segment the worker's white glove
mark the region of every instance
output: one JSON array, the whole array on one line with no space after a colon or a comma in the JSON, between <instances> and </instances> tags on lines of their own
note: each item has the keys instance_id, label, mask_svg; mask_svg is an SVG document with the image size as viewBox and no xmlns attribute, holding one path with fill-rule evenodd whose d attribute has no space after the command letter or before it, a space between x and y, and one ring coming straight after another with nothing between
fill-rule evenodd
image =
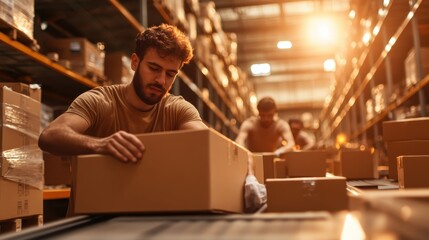
<instances>
[{"instance_id":1,"label":"worker's white glove","mask_svg":"<svg viewBox=\"0 0 429 240\"><path fill-rule=\"evenodd\" d=\"M277 157L281 157L279 156L284 152L280 150L276 150L272 153Z\"/></svg>"},{"instance_id":2,"label":"worker's white glove","mask_svg":"<svg viewBox=\"0 0 429 240\"><path fill-rule=\"evenodd\" d=\"M245 211L248 212L254 212L260 208L266 203L267 199L267 193L265 185L259 183L254 175L249 175L246 177L245 186Z\"/></svg>"}]
</instances>

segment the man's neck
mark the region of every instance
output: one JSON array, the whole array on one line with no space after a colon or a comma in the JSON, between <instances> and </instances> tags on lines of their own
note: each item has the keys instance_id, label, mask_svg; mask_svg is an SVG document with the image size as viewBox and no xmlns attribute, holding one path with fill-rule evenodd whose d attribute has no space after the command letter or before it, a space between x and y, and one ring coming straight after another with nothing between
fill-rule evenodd
<instances>
[{"instance_id":1,"label":"man's neck","mask_svg":"<svg viewBox=\"0 0 429 240\"><path fill-rule=\"evenodd\" d=\"M132 83L129 83L126 87L126 101L134 108L140 111L147 112L152 110L156 105L149 105L143 102L138 96L136 92Z\"/></svg>"}]
</instances>

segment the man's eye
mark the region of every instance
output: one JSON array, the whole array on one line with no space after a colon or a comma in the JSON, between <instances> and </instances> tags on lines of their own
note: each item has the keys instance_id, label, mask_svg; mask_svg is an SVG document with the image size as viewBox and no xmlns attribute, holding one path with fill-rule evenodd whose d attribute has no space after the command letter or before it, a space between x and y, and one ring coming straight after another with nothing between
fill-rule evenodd
<instances>
[{"instance_id":1,"label":"man's eye","mask_svg":"<svg viewBox=\"0 0 429 240\"><path fill-rule=\"evenodd\" d=\"M171 78L174 78L176 74L171 73L167 73L167 76Z\"/></svg>"}]
</instances>

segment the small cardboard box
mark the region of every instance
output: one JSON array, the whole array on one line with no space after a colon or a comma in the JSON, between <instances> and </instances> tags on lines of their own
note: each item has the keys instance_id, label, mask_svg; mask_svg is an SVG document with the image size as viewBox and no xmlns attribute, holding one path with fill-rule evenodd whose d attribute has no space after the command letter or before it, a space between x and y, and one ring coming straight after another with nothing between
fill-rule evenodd
<instances>
[{"instance_id":1,"label":"small cardboard box","mask_svg":"<svg viewBox=\"0 0 429 240\"><path fill-rule=\"evenodd\" d=\"M287 152L285 155L287 172L287 177L324 177L326 174L326 151L319 151L315 150L312 151Z\"/></svg>"},{"instance_id":2,"label":"small cardboard box","mask_svg":"<svg viewBox=\"0 0 429 240\"><path fill-rule=\"evenodd\" d=\"M292 212L315 211L337 211L346 210L348 207L348 200L346 188L346 179L343 177L313 177L309 178L294 178L272 179L267 179L266 183L267 191L267 212Z\"/></svg>"},{"instance_id":3,"label":"small cardboard box","mask_svg":"<svg viewBox=\"0 0 429 240\"><path fill-rule=\"evenodd\" d=\"M265 181L264 173L263 156L262 154L258 154L250 153L252 154L254 169L254 174L259 183L264 183Z\"/></svg>"},{"instance_id":4,"label":"small cardboard box","mask_svg":"<svg viewBox=\"0 0 429 240\"><path fill-rule=\"evenodd\" d=\"M42 190L32 187L28 185L19 183L12 181L7 180L0 176L0 220L4 220L29 216L43 214L43 199Z\"/></svg>"},{"instance_id":5,"label":"small cardboard box","mask_svg":"<svg viewBox=\"0 0 429 240\"><path fill-rule=\"evenodd\" d=\"M383 122L383 140L386 142L396 141L415 140L429 140L429 117L422 117L420 118L414 118L398 120L386 121Z\"/></svg>"},{"instance_id":6,"label":"small cardboard box","mask_svg":"<svg viewBox=\"0 0 429 240\"><path fill-rule=\"evenodd\" d=\"M398 176L398 182L399 188L429 188L429 175L427 170L429 169L429 155L407 155L405 156L400 156L397 158Z\"/></svg>"},{"instance_id":7,"label":"small cardboard box","mask_svg":"<svg viewBox=\"0 0 429 240\"><path fill-rule=\"evenodd\" d=\"M254 157L255 171L255 175L260 183L265 183L266 178L274 178L274 158L276 157L274 153L268 152L261 152L259 153L251 153ZM263 180L261 182L261 176Z\"/></svg>"},{"instance_id":8,"label":"small cardboard box","mask_svg":"<svg viewBox=\"0 0 429 240\"><path fill-rule=\"evenodd\" d=\"M41 88L39 85L35 84L28 84L17 82L0 82L0 87L6 86L10 88L14 91L25 95L30 97L37 101L41 102Z\"/></svg>"},{"instance_id":9,"label":"small cardboard box","mask_svg":"<svg viewBox=\"0 0 429 240\"><path fill-rule=\"evenodd\" d=\"M58 156L50 154L51 153L43 152L44 168L44 181L45 185L72 185L71 162L75 157L71 156Z\"/></svg>"},{"instance_id":10,"label":"small cardboard box","mask_svg":"<svg viewBox=\"0 0 429 240\"><path fill-rule=\"evenodd\" d=\"M274 178L286 178L287 176L287 170L286 163L285 159L277 158L275 158L274 161Z\"/></svg>"},{"instance_id":11,"label":"small cardboard box","mask_svg":"<svg viewBox=\"0 0 429 240\"><path fill-rule=\"evenodd\" d=\"M376 174L375 162L373 160L373 156L369 150L362 151L358 150L341 150L339 154L339 172L337 172L340 176L344 176L348 179L374 179Z\"/></svg>"},{"instance_id":12,"label":"small cardboard box","mask_svg":"<svg viewBox=\"0 0 429 240\"><path fill-rule=\"evenodd\" d=\"M387 142L387 153L389 164L389 178L396 180L398 180L397 157L403 155L429 155L429 140L414 140L410 141L403 141Z\"/></svg>"},{"instance_id":13,"label":"small cardboard box","mask_svg":"<svg viewBox=\"0 0 429 240\"><path fill-rule=\"evenodd\" d=\"M124 163L105 155L86 155L78 156L77 160L72 162L73 184L74 212L78 214L160 212L232 212L239 213L244 211L244 184L247 173L249 152L224 136L212 129L194 130L150 133L138 135L146 147L143 159L136 164Z\"/></svg>"},{"instance_id":14,"label":"small cardboard box","mask_svg":"<svg viewBox=\"0 0 429 240\"><path fill-rule=\"evenodd\" d=\"M112 81L112 84L122 84L131 82L133 77L134 73L131 68L131 62L130 58L121 52L110 52L106 54L104 65L104 71L105 75L108 79Z\"/></svg>"}]
</instances>

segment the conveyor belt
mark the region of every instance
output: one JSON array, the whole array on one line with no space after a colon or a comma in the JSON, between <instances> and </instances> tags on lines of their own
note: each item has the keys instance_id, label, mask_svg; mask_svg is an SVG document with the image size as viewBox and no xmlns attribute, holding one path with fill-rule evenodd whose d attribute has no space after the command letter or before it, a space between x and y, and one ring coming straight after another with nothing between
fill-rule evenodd
<instances>
[{"instance_id":1,"label":"conveyor belt","mask_svg":"<svg viewBox=\"0 0 429 240\"><path fill-rule=\"evenodd\" d=\"M0 237L0 239L92 239L165 239L187 240L198 239L262 239L266 240L275 239L340 239L345 213L332 214L325 212L307 213L264 214L242 215L211 215L199 216L195 215L173 216L100 216L96 217L82 216L68 219L64 221L46 225L40 228L32 229L16 234Z\"/></svg>"}]
</instances>

